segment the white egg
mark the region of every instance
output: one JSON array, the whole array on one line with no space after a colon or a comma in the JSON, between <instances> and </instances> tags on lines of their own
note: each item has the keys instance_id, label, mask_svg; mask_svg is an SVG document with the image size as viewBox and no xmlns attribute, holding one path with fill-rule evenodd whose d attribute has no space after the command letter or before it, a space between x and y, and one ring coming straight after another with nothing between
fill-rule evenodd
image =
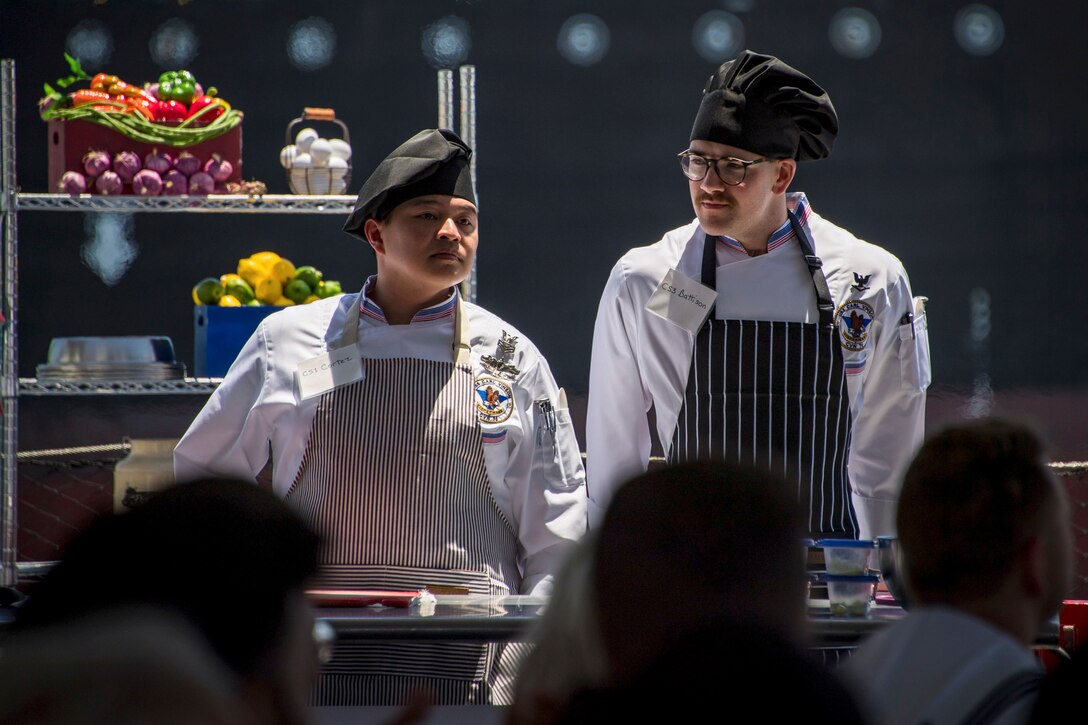
<instances>
[{"instance_id":1,"label":"white egg","mask_svg":"<svg viewBox=\"0 0 1088 725\"><path fill-rule=\"evenodd\" d=\"M281 148L280 157L280 162L283 167L289 169L293 165L293 161L298 153L297 145L291 144Z\"/></svg>"},{"instance_id":2,"label":"white egg","mask_svg":"<svg viewBox=\"0 0 1088 725\"><path fill-rule=\"evenodd\" d=\"M335 138L329 140L333 155L346 161L350 159L352 154L351 145L342 139Z\"/></svg>"},{"instance_id":3,"label":"white egg","mask_svg":"<svg viewBox=\"0 0 1088 725\"><path fill-rule=\"evenodd\" d=\"M329 158L326 165L329 169L340 170L346 170L348 167L348 162L342 158L334 155Z\"/></svg>"},{"instance_id":4,"label":"white egg","mask_svg":"<svg viewBox=\"0 0 1088 725\"><path fill-rule=\"evenodd\" d=\"M328 140L322 138L318 138L313 141L310 146L309 152L313 160L315 166L325 166L332 155L332 148Z\"/></svg>"},{"instance_id":5,"label":"white egg","mask_svg":"<svg viewBox=\"0 0 1088 725\"><path fill-rule=\"evenodd\" d=\"M309 153L311 144L319 138L319 134L312 128L307 127L300 130L297 134L295 140L295 144L302 153Z\"/></svg>"},{"instance_id":6,"label":"white egg","mask_svg":"<svg viewBox=\"0 0 1088 725\"><path fill-rule=\"evenodd\" d=\"M309 153L297 153L293 159L291 167L294 169L309 169L314 167L313 159Z\"/></svg>"}]
</instances>

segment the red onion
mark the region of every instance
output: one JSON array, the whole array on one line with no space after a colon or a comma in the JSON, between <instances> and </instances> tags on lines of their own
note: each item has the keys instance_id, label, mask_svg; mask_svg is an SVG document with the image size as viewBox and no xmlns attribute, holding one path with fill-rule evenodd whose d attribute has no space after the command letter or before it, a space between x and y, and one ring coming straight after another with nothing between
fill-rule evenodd
<instances>
[{"instance_id":1,"label":"red onion","mask_svg":"<svg viewBox=\"0 0 1088 725\"><path fill-rule=\"evenodd\" d=\"M156 148L144 158L144 167L162 175L169 171L173 166L173 160L167 153L160 153Z\"/></svg>"},{"instance_id":2,"label":"red onion","mask_svg":"<svg viewBox=\"0 0 1088 725\"><path fill-rule=\"evenodd\" d=\"M174 162L174 167L183 174L188 177L195 173L201 169L201 164L200 159L187 151L182 151Z\"/></svg>"},{"instance_id":3,"label":"red onion","mask_svg":"<svg viewBox=\"0 0 1088 725\"><path fill-rule=\"evenodd\" d=\"M208 173L200 171L193 174L189 179L189 193L193 195L206 195L214 192L214 180Z\"/></svg>"},{"instance_id":4,"label":"red onion","mask_svg":"<svg viewBox=\"0 0 1088 725\"><path fill-rule=\"evenodd\" d=\"M139 156L135 153L131 151L122 151L114 156L112 169L126 182L130 182L136 174L141 168L141 164Z\"/></svg>"},{"instance_id":5,"label":"red onion","mask_svg":"<svg viewBox=\"0 0 1088 725\"><path fill-rule=\"evenodd\" d=\"M204 166L204 171L210 175L216 181L223 182L230 178L233 172L233 167L230 162L222 158L217 154L213 154L212 158L207 161Z\"/></svg>"},{"instance_id":6,"label":"red onion","mask_svg":"<svg viewBox=\"0 0 1088 725\"><path fill-rule=\"evenodd\" d=\"M163 177L163 195L182 195L188 193L189 189L189 184L187 178L182 172L175 168L167 172Z\"/></svg>"},{"instance_id":7,"label":"red onion","mask_svg":"<svg viewBox=\"0 0 1088 725\"><path fill-rule=\"evenodd\" d=\"M91 150L82 158L84 169L88 177L97 177L110 168L110 160L108 155L105 151L97 150Z\"/></svg>"},{"instance_id":8,"label":"red onion","mask_svg":"<svg viewBox=\"0 0 1088 725\"><path fill-rule=\"evenodd\" d=\"M143 169L134 175L132 182L133 191L137 194L143 196L155 196L160 194L163 188L163 181L159 174L149 169Z\"/></svg>"},{"instance_id":9,"label":"red onion","mask_svg":"<svg viewBox=\"0 0 1088 725\"><path fill-rule=\"evenodd\" d=\"M81 174L75 171L66 171L62 176L58 185L58 189L63 192L74 196L87 192L87 183L85 177Z\"/></svg>"},{"instance_id":10,"label":"red onion","mask_svg":"<svg viewBox=\"0 0 1088 725\"><path fill-rule=\"evenodd\" d=\"M97 192L103 195L114 195L121 194L123 189L123 183L121 178L115 171L106 170L97 176L94 186Z\"/></svg>"},{"instance_id":11,"label":"red onion","mask_svg":"<svg viewBox=\"0 0 1088 725\"><path fill-rule=\"evenodd\" d=\"M148 93L153 97L158 99L159 83L157 82L145 85L144 90Z\"/></svg>"}]
</instances>

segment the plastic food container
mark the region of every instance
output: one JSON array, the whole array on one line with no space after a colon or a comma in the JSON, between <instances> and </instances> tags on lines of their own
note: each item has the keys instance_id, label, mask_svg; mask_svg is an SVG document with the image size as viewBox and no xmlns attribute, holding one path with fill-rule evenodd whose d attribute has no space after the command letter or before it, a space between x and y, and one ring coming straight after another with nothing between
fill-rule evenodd
<instances>
[{"instance_id":1,"label":"plastic food container","mask_svg":"<svg viewBox=\"0 0 1088 725\"><path fill-rule=\"evenodd\" d=\"M875 546L875 542L871 540L831 539L823 539L816 542L817 546L822 547L824 551L825 567L828 574L841 575L862 575L867 573L871 556Z\"/></svg>"},{"instance_id":2,"label":"plastic food container","mask_svg":"<svg viewBox=\"0 0 1088 725\"><path fill-rule=\"evenodd\" d=\"M852 575L843 575L825 574L823 578L827 585L831 616L860 617L866 617L871 610L874 587L879 579L878 575L874 574Z\"/></svg>"}]
</instances>

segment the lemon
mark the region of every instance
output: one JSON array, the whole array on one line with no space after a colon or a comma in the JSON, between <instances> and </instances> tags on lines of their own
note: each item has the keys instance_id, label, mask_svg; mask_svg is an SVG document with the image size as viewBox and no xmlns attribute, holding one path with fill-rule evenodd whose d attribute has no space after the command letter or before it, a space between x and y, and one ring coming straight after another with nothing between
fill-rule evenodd
<instances>
[{"instance_id":1,"label":"lemon","mask_svg":"<svg viewBox=\"0 0 1088 725\"><path fill-rule=\"evenodd\" d=\"M280 297L271 304L278 306L291 306L296 305L294 301L286 297Z\"/></svg>"},{"instance_id":2,"label":"lemon","mask_svg":"<svg viewBox=\"0 0 1088 725\"><path fill-rule=\"evenodd\" d=\"M224 289L219 280L211 277L199 281L193 288L192 293L194 303L198 305L214 305L218 303L224 293Z\"/></svg>"},{"instance_id":3,"label":"lemon","mask_svg":"<svg viewBox=\"0 0 1088 725\"><path fill-rule=\"evenodd\" d=\"M274 252L268 251L261 251L253 254L248 258L265 268L271 268L275 263L281 259L280 255Z\"/></svg>"},{"instance_id":4,"label":"lemon","mask_svg":"<svg viewBox=\"0 0 1088 725\"><path fill-rule=\"evenodd\" d=\"M310 296L303 301L303 304L308 304L322 299L315 294L311 294Z\"/></svg>"},{"instance_id":5,"label":"lemon","mask_svg":"<svg viewBox=\"0 0 1088 725\"><path fill-rule=\"evenodd\" d=\"M292 262L286 258L281 258L272 265L270 269L271 276L278 280L281 285L286 285L295 277L296 269Z\"/></svg>"},{"instance_id":6,"label":"lemon","mask_svg":"<svg viewBox=\"0 0 1088 725\"><path fill-rule=\"evenodd\" d=\"M219 306L230 307L237 307L242 306L240 301L236 298L229 294L225 294L220 297L218 304Z\"/></svg>"},{"instance_id":7,"label":"lemon","mask_svg":"<svg viewBox=\"0 0 1088 725\"><path fill-rule=\"evenodd\" d=\"M255 287L255 292L257 299L268 304L275 304L275 301L283 296L283 288L280 282L272 277L265 277L260 279Z\"/></svg>"},{"instance_id":8,"label":"lemon","mask_svg":"<svg viewBox=\"0 0 1088 725\"><path fill-rule=\"evenodd\" d=\"M227 273L220 276L219 280L221 284L225 287L230 283L234 281L243 280L238 274L231 273Z\"/></svg>"},{"instance_id":9,"label":"lemon","mask_svg":"<svg viewBox=\"0 0 1088 725\"><path fill-rule=\"evenodd\" d=\"M312 294L312 290L307 283L299 279L295 279L286 284L283 291L284 296L292 300L297 303L301 303Z\"/></svg>"},{"instance_id":10,"label":"lemon","mask_svg":"<svg viewBox=\"0 0 1088 725\"><path fill-rule=\"evenodd\" d=\"M242 258L238 263L237 274L252 287L256 289L261 280L269 277L269 272L264 266L250 258Z\"/></svg>"}]
</instances>

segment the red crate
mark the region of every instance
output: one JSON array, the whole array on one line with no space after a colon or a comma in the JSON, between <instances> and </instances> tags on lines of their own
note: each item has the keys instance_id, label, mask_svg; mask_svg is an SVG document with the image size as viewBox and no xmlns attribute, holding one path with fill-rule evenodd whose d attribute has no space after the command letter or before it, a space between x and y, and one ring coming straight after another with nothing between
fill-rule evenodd
<instances>
[{"instance_id":1,"label":"red crate","mask_svg":"<svg viewBox=\"0 0 1088 725\"><path fill-rule=\"evenodd\" d=\"M89 121L79 120L53 120L47 121L48 129L48 180L50 192L56 192L64 171L73 170L83 173L83 157L90 150L104 150L112 157L121 151L134 151L142 159L155 148L174 156L184 150L205 161L215 153L233 165L233 173L227 181L242 181L242 124L238 125L223 135L188 147L157 146L132 140L112 129Z\"/></svg>"}]
</instances>

